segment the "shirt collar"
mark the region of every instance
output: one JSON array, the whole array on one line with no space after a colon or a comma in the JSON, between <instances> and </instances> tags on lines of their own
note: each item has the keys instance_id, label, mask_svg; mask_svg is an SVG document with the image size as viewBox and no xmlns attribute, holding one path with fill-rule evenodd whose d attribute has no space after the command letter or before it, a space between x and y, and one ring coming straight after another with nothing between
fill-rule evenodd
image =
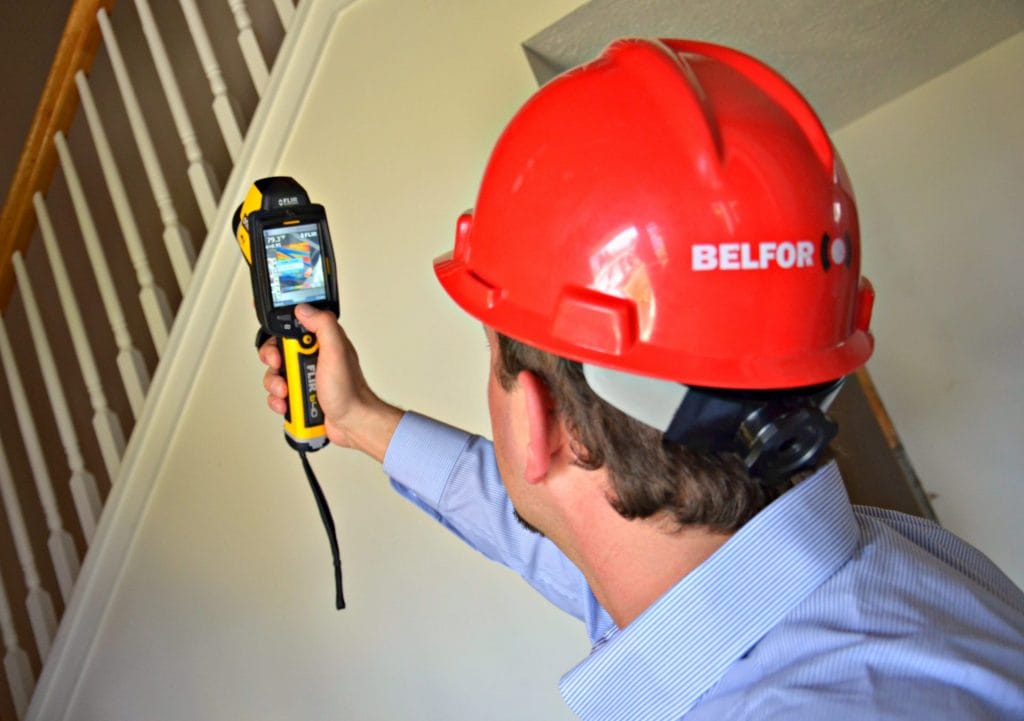
<instances>
[{"instance_id":1,"label":"shirt collar","mask_svg":"<svg viewBox=\"0 0 1024 721\"><path fill-rule=\"evenodd\" d=\"M851 557L860 535L838 468L833 462L782 495L753 518L698 568L687 575L626 628L613 631L586 659L564 676L559 686L565 702L582 720L634 721L681 718L720 679L727 670L786 615Z\"/></svg>"}]
</instances>

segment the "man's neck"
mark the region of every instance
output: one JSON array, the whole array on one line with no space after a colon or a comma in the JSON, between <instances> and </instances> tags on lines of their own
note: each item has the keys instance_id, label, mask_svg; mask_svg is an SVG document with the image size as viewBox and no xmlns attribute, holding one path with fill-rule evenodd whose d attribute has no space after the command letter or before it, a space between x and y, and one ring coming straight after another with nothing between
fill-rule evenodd
<instances>
[{"instance_id":1,"label":"man's neck","mask_svg":"<svg viewBox=\"0 0 1024 721\"><path fill-rule=\"evenodd\" d=\"M627 626L685 576L700 565L728 540L731 534L713 533L701 527L679 528L672 519L660 518L628 520L619 515L603 497L595 497L576 505L577 514L563 528L566 532L553 539L584 574L598 601L620 628Z\"/></svg>"},{"instance_id":2,"label":"man's neck","mask_svg":"<svg viewBox=\"0 0 1024 721\"><path fill-rule=\"evenodd\" d=\"M685 529L672 534L657 530L652 533L640 532L621 539L614 548L606 548L585 573L598 600L620 628L629 624L683 578L707 559L729 538L725 535L708 533L702 529ZM641 525L645 521L632 521Z\"/></svg>"}]
</instances>

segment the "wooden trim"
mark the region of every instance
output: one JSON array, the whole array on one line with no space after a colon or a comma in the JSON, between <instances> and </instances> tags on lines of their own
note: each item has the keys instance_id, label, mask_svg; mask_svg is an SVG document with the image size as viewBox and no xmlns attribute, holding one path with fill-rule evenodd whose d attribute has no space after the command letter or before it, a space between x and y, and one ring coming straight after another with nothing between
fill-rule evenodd
<instances>
[{"instance_id":1,"label":"wooden trim","mask_svg":"<svg viewBox=\"0 0 1024 721\"><path fill-rule=\"evenodd\" d=\"M936 520L936 516L927 493L924 489L890 417L881 400L878 392L866 368L861 368L856 373L856 378L884 440L903 476L903 481L915 499L924 517Z\"/></svg>"},{"instance_id":2,"label":"wooden trim","mask_svg":"<svg viewBox=\"0 0 1024 721\"><path fill-rule=\"evenodd\" d=\"M46 192L56 167L57 159L52 140L55 132L69 130L78 105L78 95L74 77L77 70L89 70L101 41L96 15L101 8L112 9L115 0L75 0L70 13L28 135L0 217L0 312L6 309L14 284L11 260L14 251L26 251L36 224L32 200L35 192Z\"/></svg>"},{"instance_id":3,"label":"wooden trim","mask_svg":"<svg viewBox=\"0 0 1024 721\"><path fill-rule=\"evenodd\" d=\"M891 419L882 403L877 390L865 367L855 372L874 416L890 450L896 451L903 448Z\"/></svg>"}]
</instances>

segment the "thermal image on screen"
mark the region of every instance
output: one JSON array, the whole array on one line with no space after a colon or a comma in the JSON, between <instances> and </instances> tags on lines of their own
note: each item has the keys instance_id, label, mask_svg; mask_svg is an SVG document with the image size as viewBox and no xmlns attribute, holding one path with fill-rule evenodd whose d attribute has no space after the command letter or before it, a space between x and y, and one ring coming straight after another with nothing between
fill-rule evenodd
<instances>
[{"instance_id":1,"label":"thermal image on screen","mask_svg":"<svg viewBox=\"0 0 1024 721\"><path fill-rule=\"evenodd\" d=\"M318 225L304 224L289 227L268 229L264 232L268 273L271 283L273 305L277 307L290 306L300 303L326 299Z\"/></svg>"}]
</instances>

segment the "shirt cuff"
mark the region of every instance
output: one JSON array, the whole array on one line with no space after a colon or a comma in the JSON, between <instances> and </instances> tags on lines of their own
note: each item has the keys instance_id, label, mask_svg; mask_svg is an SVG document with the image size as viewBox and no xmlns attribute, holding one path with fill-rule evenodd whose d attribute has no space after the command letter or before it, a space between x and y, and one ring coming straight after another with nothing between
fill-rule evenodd
<instances>
[{"instance_id":1,"label":"shirt cuff","mask_svg":"<svg viewBox=\"0 0 1024 721\"><path fill-rule=\"evenodd\" d=\"M383 468L398 491L426 509L436 511L458 459L464 451L472 436L466 432L422 415L410 411L405 413L397 426L385 454Z\"/></svg>"}]
</instances>

